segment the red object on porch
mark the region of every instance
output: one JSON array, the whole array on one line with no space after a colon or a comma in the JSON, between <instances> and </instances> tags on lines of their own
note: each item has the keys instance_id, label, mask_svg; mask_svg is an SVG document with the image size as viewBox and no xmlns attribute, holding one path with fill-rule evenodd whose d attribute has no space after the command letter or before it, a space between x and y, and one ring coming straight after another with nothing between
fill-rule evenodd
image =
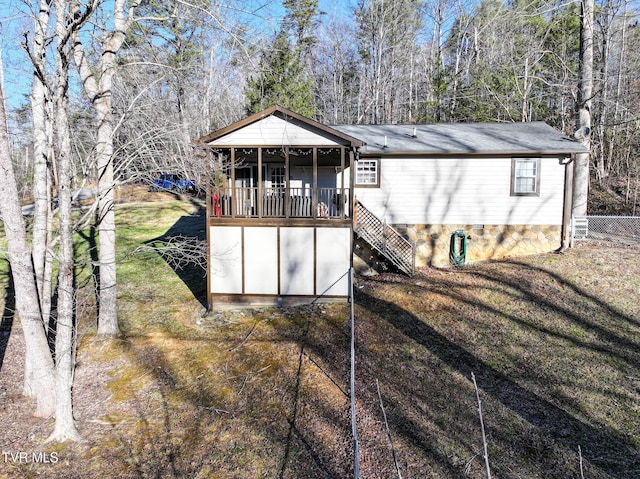
<instances>
[{"instance_id":1,"label":"red object on porch","mask_svg":"<svg viewBox=\"0 0 640 479\"><path fill-rule=\"evenodd\" d=\"M221 217L221 208L219 199L217 193L213 193L213 202L214 214L217 218Z\"/></svg>"}]
</instances>

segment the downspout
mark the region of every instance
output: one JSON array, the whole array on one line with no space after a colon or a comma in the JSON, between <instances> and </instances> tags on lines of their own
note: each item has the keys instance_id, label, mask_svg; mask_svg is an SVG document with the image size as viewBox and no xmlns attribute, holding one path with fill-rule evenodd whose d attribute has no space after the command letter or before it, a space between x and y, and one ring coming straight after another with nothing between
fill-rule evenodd
<instances>
[{"instance_id":1,"label":"downspout","mask_svg":"<svg viewBox=\"0 0 640 479\"><path fill-rule=\"evenodd\" d=\"M564 197L561 232L561 244L559 252L564 252L567 248L572 246L569 241L569 237L571 225L572 200L573 194L573 178L575 159L574 153L569 158L565 165L564 192Z\"/></svg>"}]
</instances>

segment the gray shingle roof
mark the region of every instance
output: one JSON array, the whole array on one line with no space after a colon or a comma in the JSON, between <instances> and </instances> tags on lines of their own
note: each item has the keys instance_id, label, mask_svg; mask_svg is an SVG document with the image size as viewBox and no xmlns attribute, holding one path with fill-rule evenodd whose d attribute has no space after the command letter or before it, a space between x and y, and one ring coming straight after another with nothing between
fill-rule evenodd
<instances>
[{"instance_id":1,"label":"gray shingle roof","mask_svg":"<svg viewBox=\"0 0 640 479\"><path fill-rule=\"evenodd\" d=\"M399 154L502 154L517 155L546 154L550 155L579 153L587 151L582 145L543 122L519 123L470 123L411 125L349 125L331 126L336 130L364 141L366 145L360 149L363 154L377 154L382 153L386 155Z\"/></svg>"}]
</instances>

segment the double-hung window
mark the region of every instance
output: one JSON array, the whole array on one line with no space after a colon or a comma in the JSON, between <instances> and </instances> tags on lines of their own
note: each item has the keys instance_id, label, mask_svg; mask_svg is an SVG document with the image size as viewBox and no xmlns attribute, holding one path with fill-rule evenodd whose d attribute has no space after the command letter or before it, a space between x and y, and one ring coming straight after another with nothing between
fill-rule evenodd
<instances>
[{"instance_id":1,"label":"double-hung window","mask_svg":"<svg viewBox=\"0 0 640 479\"><path fill-rule=\"evenodd\" d=\"M380 173L379 169L380 165L379 159L359 159L356 164L356 170L355 185L362 187L379 187L380 183Z\"/></svg>"},{"instance_id":2,"label":"double-hung window","mask_svg":"<svg viewBox=\"0 0 640 479\"><path fill-rule=\"evenodd\" d=\"M540 158L512 158L511 192L511 196L539 196L540 192Z\"/></svg>"}]
</instances>

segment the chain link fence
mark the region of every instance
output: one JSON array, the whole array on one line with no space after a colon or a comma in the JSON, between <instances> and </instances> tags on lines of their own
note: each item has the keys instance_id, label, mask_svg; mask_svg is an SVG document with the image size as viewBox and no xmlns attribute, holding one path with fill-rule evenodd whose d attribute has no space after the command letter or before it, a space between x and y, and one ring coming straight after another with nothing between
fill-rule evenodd
<instances>
[{"instance_id":1,"label":"chain link fence","mask_svg":"<svg viewBox=\"0 0 640 479\"><path fill-rule=\"evenodd\" d=\"M571 237L572 244L576 241L603 241L622 244L640 244L640 217L622 216L575 216L572 218Z\"/></svg>"}]
</instances>

